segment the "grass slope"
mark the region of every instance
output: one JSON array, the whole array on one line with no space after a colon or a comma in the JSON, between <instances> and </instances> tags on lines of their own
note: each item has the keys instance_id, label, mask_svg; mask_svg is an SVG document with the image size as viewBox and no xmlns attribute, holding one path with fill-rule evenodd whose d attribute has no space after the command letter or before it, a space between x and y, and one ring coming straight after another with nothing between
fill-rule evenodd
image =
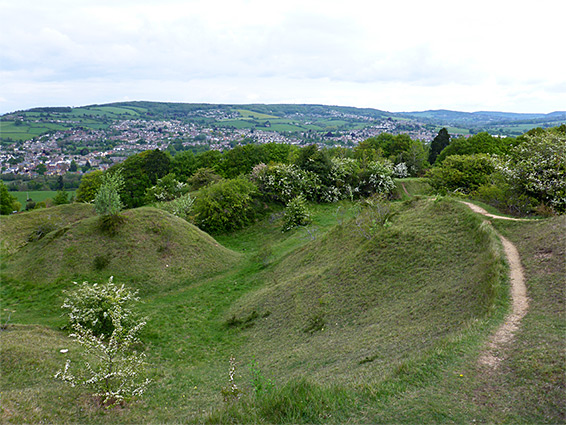
<instances>
[{"instance_id":1,"label":"grass slope","mask_svg":"<svg viewBox=\"0 0 566 425\"><path fill-rule=\"evenodd\" d=\"M390 372L393 364L398 367L419 357L476 324L479 319L489 318L502 296L501 281L502 264L500 257L489 248L493 241L480 226L481 220L456 205L425 200L402 206L389 227L380 228L372 240L360 236L355 222L348 222L334 228L324 237L310 243L288 255L269 272L263 275L264 285L240 301L229 314L241 323L255 317L249 330L245 330L248 340L244 351L250 359L252 355L281 378L307 375L316 380L355 384L368 379L379 379Z\"/></svg>"},{"instance_id":2,"label":"grass slope","mask_svg":"<svg viewBox=\"0 0 566 425\"><path fill-rule=\"evenodd\" d=\"M123 212L125 220L114 236L100 230L98 215L54 228L39 240L25 243L25 238L41 223L49 219L53 220L51 209L16 216L10 223L5 223L7 228L24 222L28 228L17 232L21 248L6 259L2 273L3 281L2 290L12 295L19 308L27 306L26 310L37 308L48 299L55 302L54 289L61 289L70 285L72 281L106 281L112 274L120 283L125 283L139 290L144 295L163 290L171 286L177 286L233 266L240 259L238 254L223 247L208 235L189 223L163 211L152 208L142 208ZM75 211L83 211L84 207L77 207ZM58 208L55 213L67 210Z\"/></svg>"},{"instance_id":3,"label":"grass slope","mask_svg":"<svg viewBox=\"0 0 566 425\"><path fill-rule=\"evenodd\" d=\"M1 422L152 423L399 423L539 422L555 423L564 421L564 279L564 219L560 218L533 223L497 223L498 229L516 243L523 257L532 305L513 346L509 348L500 374L491 375L476 364L484 340L504 316L507 300L503 263L492 227L458 202L414 199L394 205L397 212L389 227L379 227L371 241L359 235L348 204L313 206L314 226L281 234L281 221L275 215L247 229L217 238L221 244L239 253L229 267L213 267L187 281L176 280L158 287L147 285L142 294L142 313L150 318L143 336L154 382L145 397L123 409L99 410L86 390L66 387L51 378L64 361L60 348L70 348L70 357L77 355L64 333L55 329L61 324L58 308L61 285L38 282L35 288L18 280L2 284L3 307L15 310L12 327L0 332L2 404L0 414ZM149 208L128 211L127 233L122 233L123 244L136 232L155 250L164 243L162 227L172 219ZM236 382L244 395L239 402L222 403L221 388L228 384L228 357L236 357ZM86 241L91 218L70 226L66 233L83 231ZM162 266L159 254L143 251ZM99 238L99 245L111 244L115 241ZM210 238L212 253L218 248ZM3 272L13 271L11 262ZM129 260L131 270L139 266Z\"/></svg>"},{"instance_id":4,"label":"grass slope","mask_svg":"<svg viewBox=\"0 0 566 425\"><path fill-rule=\"evenodd\" d=\"M52 207L47 209L37 209L29 212L0 217L0 252L3 256L14 253L20 248L26 244L30 238L36 238L39 233L59 229L70 225L81 220L95 215L93 206L89 204L69 204Z\"/></svg>"}]
</instances>

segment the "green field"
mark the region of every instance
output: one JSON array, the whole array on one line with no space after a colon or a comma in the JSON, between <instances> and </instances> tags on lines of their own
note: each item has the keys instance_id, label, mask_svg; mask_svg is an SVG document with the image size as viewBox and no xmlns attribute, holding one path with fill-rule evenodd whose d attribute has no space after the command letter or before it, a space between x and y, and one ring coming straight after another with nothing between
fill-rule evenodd
<instances>
[{"instance_id":1,"label":"green field","mask_svg":"<svg viewBox=\"0 0 566 425\"><path fill-rule=\"evenodd\" d=\"M279 117L271 115L256 112L242 109L235 109L235 111L239 113L244 119L268 120L275 119L279 118Z\"/></svg>"},{"instance_id":2,"label":"green field","mask_svg":"<svg viewBox=\"0 0 566 425\"><path fill-rule=\"evenodd\" d=\"M27 140L49 131L56 130L64 130L69 128L63 125L52 123L36 123L16 125L13 121L0 121L0 136L4 138L11 138L15 140Z\"/></svg>"},{"instance_id":3,"label":"green field","mask_svg":"<svg viewBox=\"0 0 566 425\"><path fill-rule=\"evenodd\" d=\"M58 191L29 191L23 192L9 192L16 197L18 202L22 205L22 210L25 210L27 199L31 199L36 202L40 202L45 201L48 199L53 199L57 192ZM72 191L67 191L69 198L75 194L75 190L70 190Z\"/></svg>"}]
</instances>

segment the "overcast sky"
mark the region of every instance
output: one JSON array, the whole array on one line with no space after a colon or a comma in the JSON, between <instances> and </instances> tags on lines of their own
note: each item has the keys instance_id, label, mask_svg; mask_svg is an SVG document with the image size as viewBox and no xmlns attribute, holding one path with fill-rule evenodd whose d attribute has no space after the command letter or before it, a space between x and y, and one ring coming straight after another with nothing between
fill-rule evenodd
<instances>
[{"instance_id":1,"label":"overcast sky","mask_svg":"<svg viewBox=\"0 0 566 425\"><path fill-rule=\"evenodd\" d=\"M222 103L308 103L375 108L390 111L410 111L436 109L468 111L549 112L566 109L566 4L564 0L513 1L399 0L378 1L340 0L278 0L0 0L0 113L38 106L75 106L129 100Z\"/></svg>"}]
</instances>

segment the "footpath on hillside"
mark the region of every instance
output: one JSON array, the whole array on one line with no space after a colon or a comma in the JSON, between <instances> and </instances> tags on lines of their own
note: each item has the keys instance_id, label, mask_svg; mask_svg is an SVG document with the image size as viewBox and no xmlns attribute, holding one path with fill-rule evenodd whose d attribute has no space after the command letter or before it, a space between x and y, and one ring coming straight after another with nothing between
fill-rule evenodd
<instances>
[{"instance_id":1,"label":"footpath on hillside","mask_svg":"<svg viewBox=\"0 0 566 425\"><path fill-rule=\"evenodd\" d=\"M514 244L500 234L497 234L503 245L505 254L510 268L510 275L512 306L512 310L510 314L506 316L505 321L492 336L488 342L485 350L480 356L478 360L480 364L494 369L498 367L502 359L500 352L502 348L512 340L515 333L518 329L522 318L526 315L528 308L528 299L523 270L518 251ZM507 217L490 214L484 209L472 203L461 201L475 212L491 218L516 221L530 221L525 219Z\"/></svg>"}]
</instances>

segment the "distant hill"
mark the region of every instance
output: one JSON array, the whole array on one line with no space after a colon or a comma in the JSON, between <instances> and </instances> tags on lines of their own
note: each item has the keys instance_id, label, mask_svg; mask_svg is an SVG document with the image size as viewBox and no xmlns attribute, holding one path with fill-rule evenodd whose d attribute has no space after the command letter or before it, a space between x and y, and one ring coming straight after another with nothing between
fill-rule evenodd
<instances>
[{"instance_id":1,"label":"distant hill","mask_svg":"<svg viewBox=\"0 0 566 425\"><path fill-rule=\"evenodd\" d=\"M503 126L523 124L531 124L535 127L539 124L544 127L548 124L557 125L566 122L566 111L556 111L548 114L526 113L516 113L489 111L467 112L462 112L440 109L442 110L431 110L416 112L398 113L397 115L439 125L471 127L486 127L486 129L496 126Z\"/></svg>"},{"instance_id":2,"label":"distant hill","mask_svg":"<svg viewBox=\"0 0 566 425\"><path fill-rule=\"evenodd\" d=\"M389 112L377 109L314 104L224 104L131 101L105 104L96 104L79 107L40 107L5 114L0 117L0 139L5 142L26 140L60 130L81 129L110 131L111 124L125 120L175 120L207 127L218 127L240 129L258 129L280 133L291 132L299 133L312 132L324 134L335 131L351 131L379 125L386 131L392 131L383 123L396 122L396 132L416 130L417 137L423 138L422 130L431 135L443 127L451 127L449 132L466 134L487 131L493 134L519 135L535 127L551 127L566 123L566 111L558 111L547 114L498 112L494 111L463 112L447 110L434 110L410 112Z\"/></svg>"}]
</instances>

